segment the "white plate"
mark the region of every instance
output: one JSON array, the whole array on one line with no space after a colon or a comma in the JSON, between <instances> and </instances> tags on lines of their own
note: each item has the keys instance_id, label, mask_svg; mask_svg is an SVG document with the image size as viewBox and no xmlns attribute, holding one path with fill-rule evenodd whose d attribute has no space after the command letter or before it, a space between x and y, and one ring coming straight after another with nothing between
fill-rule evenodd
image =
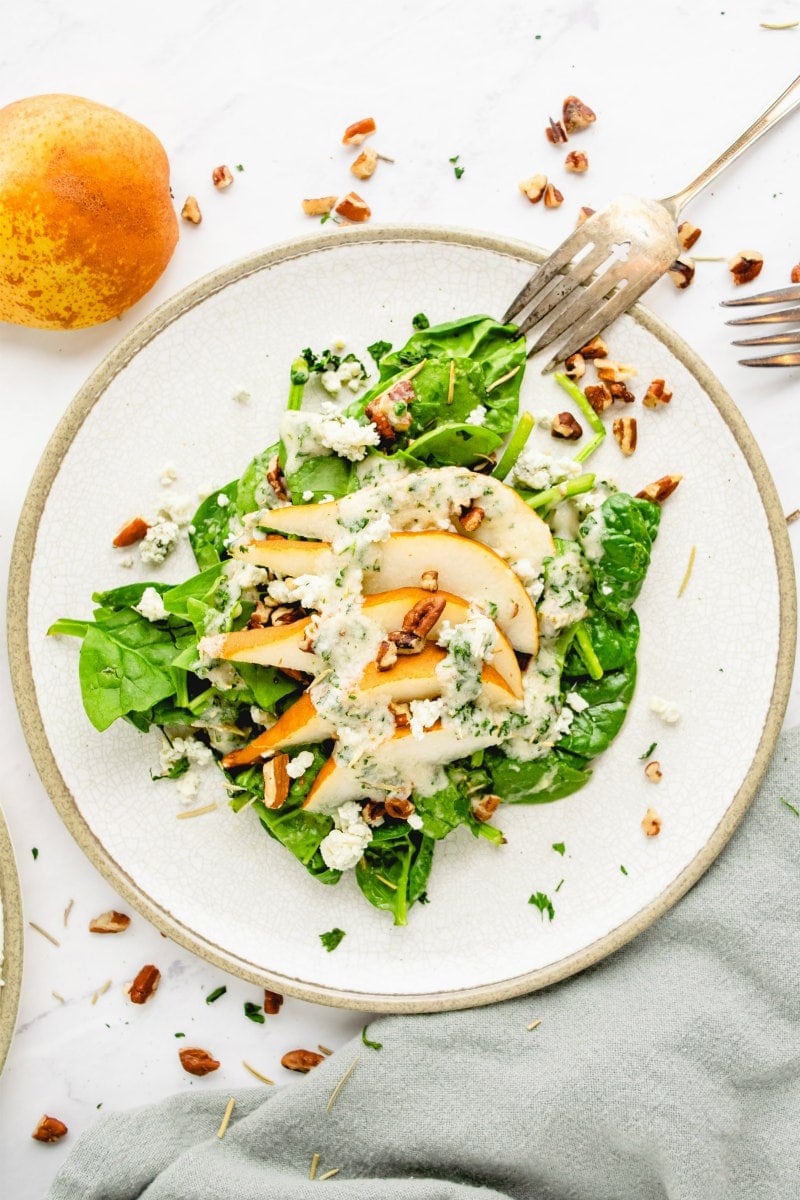
<instances>
[{"instance_id":1,"label":"white plate","mask_svg":"<svg viewBox=\"0 0 800 1200\"><path fill-rule=\"evenodd\" d=\"M302 346L320 349L340 334L361 358L374 339L403 344L420 309L435 323L475 312L501 313L538 258L523 245L449 229L343 229L269 250L207 277L156 311L114 351L74 401L39 466L20 526L12 572L12 652L16 692L34 759L59 812L88 855L130 902L176 940L236 974L311 1000L370 1010L420 1011L468 1006L537 989L595 962L650 924L694 882L719 853L751 799L779 730L788 694L795 629L793 578L785 526L765 465L739 414L708 371L670 332L645 313L619 320L609 337L612 357L639 365L638 395L653 376L665 378L675 397L666 410L625 409L639 418L639 449L625 459L610 435L590 465L633 491L665 473L681 472L685 480L666 506L650 574L638 607L642 627L637 694L623 730L583 791L552 806L503 808L499 820L509 844L498 850L460 830L437 849L427 906L413 908L408 928L397 928L364 901L351 878L324 888L261 830L253 813L232 814L224 803L210 815L182 822L169 784L151 784L148 771L157 763L158 734L144 737L122 722L99 736L83 714L77 682L77 642L44 637L56 617L90 615L90 591L148 576L121 569L109 542L119 526L158 496L160 470L170 459L180 471L173 491L218 487L238 475L253 453L273 441L285 400L289 363ZM558 388L531 366L523 384L523 401L537 412L569 408ZM667 728L648 709L653 694L679 704L681 721ZM645 780L640 757L655 740L664 778L657 787ZM193 571L189 550L154 573L176 582ZM647 840L639 824L651 804L664 818L661 836ZM547 923L527 901L536 890L552 896L557 916ZM335 925L347 932L336 952L325 952L318 936ZM677 594L694 545L697 559L683 596ZM246 405L233 398L242 388L253 396ZM550 847L565 842L563 858Z\"/></svg>"},{"instance_id":2,"label":"white plate","mask_svg":"<svg viewBox=\"0 0 800 1200\"><path fill-rule=\"evenodd\" d=\"M13 849L3 815L0 809L0 909L2 933L0 937L0 979L4 980L0 991L0 1074L3 1069L16 1024L21 986L23 947L22 912L19 882Z\"/></svg>"}]
</instances>

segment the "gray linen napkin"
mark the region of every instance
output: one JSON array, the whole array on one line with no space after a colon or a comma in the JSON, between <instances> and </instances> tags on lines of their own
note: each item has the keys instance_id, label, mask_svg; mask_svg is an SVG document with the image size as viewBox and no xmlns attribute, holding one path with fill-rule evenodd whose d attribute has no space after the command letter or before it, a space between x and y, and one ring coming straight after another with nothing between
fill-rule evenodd
<instances>
[{"instance_id":1,"label":"gray linen napkin","mask_svg":"<svg viewBox=\"0 0 800 1200\"><path fill-rule=\"evenodd\" d=\"M533 1200L758 1200L800 1196L800 902L800 820L780 799L800 807L800 729L782 737L755 803L719 860L680 904L635 941L595 968L531 997L469 1012L379 1019L368 1033L383 1046L376 1052L355 1041L291 1088L241 1091L225 1138L215 1136L229 1094L216 1089L173 1097L157 1105L102 1117L78 1144L54 1183L49 1200L274 1200L317 1197L320 1185L339 1197L432 1200L516 1197ZM325 1110L331 1090L357 1054L361 1059L328 1114ZM313 1152L320 1153L318 1174L341 1168L321 1184L308 1178ZM542 1025L527 1031L534 1010Z\"/></svg>"}]
</instances>

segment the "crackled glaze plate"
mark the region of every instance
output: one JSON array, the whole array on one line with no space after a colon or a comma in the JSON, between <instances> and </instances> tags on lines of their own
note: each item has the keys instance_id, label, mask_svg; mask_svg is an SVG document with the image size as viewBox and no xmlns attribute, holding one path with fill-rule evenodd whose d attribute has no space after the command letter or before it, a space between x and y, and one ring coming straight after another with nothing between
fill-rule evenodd
<instances>
[{"instance_id":1,"label":"crackled glaze plate","mask_svg":"<svg viewBox=\"0 0 800 1200\"><path fill-rule=\"evenodd\" d=\"M642 625L637 693L623 730L583 791L553 805L503 808L498 822L509 840L498 850L460 830L438 846L426 905L413 908L407 928L397 928L364 901L350 877L332 889L313 881L286 851L262 832L253 813L232 814L219 784L215 811L187 821L170 786L149 780L158 760L159 734L143 736L122 722L99 736L84 715L77 683L77 642L44 636L53 619L91 615L90 591L153 576L177 582L194 571L188 548L156 570L122 569L110 539L123 523L158 497L165 462L178 468L172 488L187 493L218 488L239 474L254 453L273 441L285 401L289 362L304 345L320 349L341 336L361 359L375 339L403 344L420 309L435 323L478 311L500 315L539 257L523 245L451 229L344 229L268 250L207 277L155 311L111 354L74 400L43 457L25 507L12 568L12 656L17 697L37 767L62 818L87 854L123 895L169 936L233 973L305 999L374 1011L420 1011L464 1007L536 990L600 960L649 925L693 884L724 846L752 797L779 730L788 694L795 630L793 577L785 525L767 469L742 419L709 371L670 331L644 312L622 318L608 335L612 357L639 365L638 395L653 377L666 378L675 398L659 412L636 406L640 447L626 459L610 436L590 464L631 492L668 472L685 477L666 507L650 573L637 607ZM538 414L567 408L563 393L533 363L522 386L523 403ZM657 789L644 778L641 756L654 741L664 775ZM649 710L656 694L680 707L680 722L667 727ZM646 839L640 820L652 804L663 818L662 835ZM547 922L527 898L539 890L553 898L556 918ZM318 936L336 925L347 933L336 952L326 953ZM694 546L694 569L682 595L678 594Z\"/></svg>"},{"instance_id":2,"label":"crackled glaze plate","mask_svg":"<svg viewBox=\"0 0 800 1200\"><path fill-rule=\"evenodd\" d=\"M0 1074L2 1072L14 1032L17 1017L21 984L23 947L22 910L19 883L13 849L3 814L0 809L0 979L4 982L0 989Z\"/></svg>"}]
</instances>

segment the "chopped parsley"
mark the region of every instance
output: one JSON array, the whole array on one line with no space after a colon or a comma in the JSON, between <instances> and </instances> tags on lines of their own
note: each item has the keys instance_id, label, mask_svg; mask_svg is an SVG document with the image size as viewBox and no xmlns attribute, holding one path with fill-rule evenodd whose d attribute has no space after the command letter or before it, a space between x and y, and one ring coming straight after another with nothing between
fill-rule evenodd
<instances>
[{"instance_id":1,"label":"chopped parsley","mask_svg":"<svg viewBox=\"0 0 800 1200\"><path fill-rule=\"evenodd\" d=\"M212 1004L227 992L227 987L223 985L214 990L206 996L206 1004Z\"/></svg>"},{"instance_id":2,"label":"chopped parsley","mask_svg":"<svg viewBox=\"0 0 800 1200\"><path fill-rule=\"evenodd\" d=\"M796 816L800 816L800 811L797 807L786 800L785 798L781 797L779 802L782 804L793 812ZM35 851L34 854L35 857Z\"/></svg>"},{"instance_id":3,"label":"chopped parsley","mask_svg":"<svg viewBox=\"0 0 800 1200\"><path fill-rule=\"evenodd\" d=\"M175 1038L183 1038L186 1036L184 1032L176 1032L174 1035Z\"/></svg>"},{"instance_id":4,"label":"chopped parsley","mask_svg":"<svg viewBox=\"0 0 800 1200\"><path fill-rule=\"evenodd\" d=\"M627 876L628 872L625 866L624 865L620 865L620 870L623 875Z\"/></svg>"},{"instance_id":5,"label":"chopped parsley","mask_svg":"<svg viewBox=\"0 0 800 1200\"><path fill-rule=\"evenodd\" d=\"M564 882L564 879L562 878L559 883L555 889L555 893L558 893L562 886Z\"/></svg>"},{"instance_id":6,"label":"chopped parsley","mask_svg":"<svg viewBox=\"0 0 800 1200\"><path fill-rule=\"evenodd\" d=\"M345 936L345 931L335 927L334 929L319 935L321 941L325 949L330 953L337 948Z\"/></svg>"},{"instance_id":7,"label":"chopped parsley","mask_svg":"<svg viewBox=\"0 0 800 1200\"><path fill-rule=\"evenodd\" d=\"M543 921L545 914L547 914L550 922L554 919L555 911L552 902L548 896L542 892L537 892L530 896L528 903L539 909Z\"/></svg>"},{"instance_id":8,"label":"chopped parsley","mask_svg":"<svg viewBox=\"0 0 800 1200\"><path fill-rule=\"evenodd\" d=\"M239 172L244 172L245 169L243 165L244 164L238 163L235 165L235 169Z\"/></svg>"},{"instance_id":9,"label":"chopped parsley","mask_svg":"<svg viewBox=\"0 0 800 1200\"><path fill-rule=\"evenodd\" d=\"M382 1049L382 1043L368 1039L366 1035L367 1034L368 1024L365 1024L362 1030L361 1039L364 1045L377 1051Z\"/></svg>"},{"instance_id":10,"label":"chopped parsley","mask_svg":"<svg viewBox=\"0 0 800 1200\"><path fill-rule=\"evenodd\" d=\"M265 1016L259 1004L251 1001L246 1001L243 1007L245 1016L255 1023L261 1024L265 1024Z\"/></svg>"},{"instance_id":11,"label":"chopped parsley","mask_svg":"<svg viewBox=\"0 0 800 1200\"><path fill-rule=\"evenodd\" d=\"M333 217L331 212L327 212L322 214L320 218L320 224L324 224Z\"/></svg>"},{"instance_id":12,"label":"chopped parsley","mask_svg":"<svg viewBox=\"0 0 800 1200\"><path fill-rule=\"evenodd\" d=\"M325 349L321 354L317 355L307 346L298 357L304 359L310 371L315 373L336 372L343 362L356 362L361 368L363 375L367 374L362 363L351 352L344 356L338 355L329 349Z\"/></svg>"},{"instance_id":13,"label":"chopped parsley","mask_svg":"<svg viewBox=\"0 0 800 1200\"><path fill-rule=\"evenodd\" d=\"M553 851L554 851L562 856L565 854L565 843L563 842L553 843L552 846Z\"/></svg>"},{"instance_id":14,"label":"chopped parsley","mask_svg":"<svg viewBox=\"0 0 800 1200\"><path fill-rule=\"evenodd\" d=\"M37 847L33 847L31 851L34 862L38 857L39 852Z\"/></svg>"},{"instance_id":15,"label":"chopped parsley","mask_svg":"<svg viewBox=\"0 0 800 1200\"><path fill-rule=\"evenodd\" d=\"M654 741L644 753L639 756L640 760L644 760L649 758L653 753L657 746L657 742Z\"/></svg>"},{"instance_id":16,"label":"chopped parsley","mask_svg":"<svg viewBox=\"0 0 800 1200\"><path fill-rule=\"evenodd\" d=\"M430 321L424 313L418 312L412 319L412 325L416 330L421 331L428 329L430 325Z\"/></svg>"},{"instance_id":17,"label":"chopped parsley","mask_svg":"<svg viewBox=\"0 0 800 1200\"><path fill-rule=\"evenodd\" d=\"M463 175L465 170L464 166L457 165L461 156L457 154L449 158L449 162L453 165L455 178L460 180Z\"/></svg>"},{"instance_id":18,"label":"chopped parsley","mask_svg":"<svg viewBox=\"0 0 800 1200\"><path fill-rule=\"evenodd\" d=\"M383 357L390 352L392 348L392 344L386 341L379 340L368 346L367 350L375 362L376 366L380 366L380 363Z\"/></svg>"},{"instance_id":19,"label":"chopped parsley","mask_svg":"<svg viewBox=\"0 0 800 1200\"><path fill-rule=\"evenodd\" d=\"M151 770L151 779L155 781L165 779L174 780L179 778L188 772L190 765L188 757L183 756L170 765L166 771L159 775L154 775Z\"/></svg>"}]
</instances>

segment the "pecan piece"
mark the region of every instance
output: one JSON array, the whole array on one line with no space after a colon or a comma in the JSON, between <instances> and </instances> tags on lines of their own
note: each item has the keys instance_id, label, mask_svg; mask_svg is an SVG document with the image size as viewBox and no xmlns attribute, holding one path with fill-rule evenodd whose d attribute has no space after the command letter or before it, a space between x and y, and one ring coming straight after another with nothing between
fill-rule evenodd
<instances>
[{"instance_id":1,"label":"pecan piece","mask_svg":"<svg viewBox=\"0 0 800 1200\"><path fill-rule=\"evenodd\" d=\"M347 126L342 139L342 144L347 145L359 145L371 134L375 132L376 128L376 123L373 117L370 117L359 120Z\"/></svg>"},{"instance_id":2,"label":"pecan piece","mask_svg":"<svg viewBox=\"0 0 800 1200\"><path fill-rule=\"evenodd\" d=\"M656 503L661 503L672 494L679 484L683 477L681 474L672 474L662 477L647 485L636 494L637 498L647 499Z\"/></svg>"},{"instance_id":3,"label":"pecan piece","mask_svg":"<svg viewBox=\"0 0 800 1200\"><path fill-rule=\"evenodd\" d=\"M586 128L596 120L596 115L593 110L576 96L570 95L564 99L562 107L562 125L567 134Z\"/></svg>"},{"instance_id":4,"label":"pecan piece","mask_svg":"<svg viewBox=\"0 0 800 1200\"><path fill-rule=\"evenodd\" d=\"M601 383L597 385L589 385L584 388L584 395L592 408L599 416L611 406L613 399L610 391L605 384Z\"/></svg>"},{"instance_id":5,"label":"pecan piece","mask_svg":"<svg viewBox=\"0 0 800 1200\"><path fill-rule=\"evenodd\" d=\"M415 812L415 808L414 804L410 799L403 797L388 797L385 803L386 814L391 817L397 819L406 819Z\"/></svg>"},{"instance_id":6,"label":"pecan piece","mask_svg":"<svg viewBox=\"0 0 800 1200\"><path fill-rule=\"evenodd\" d=\"M404 616L402 626L403 631L409 631L421 637L426 637L437 623L446 607L445 597L436 594L432 594L417 602Z\"/></svg>"},{"instance_id":7,"label":"pecan piece","mask_svg":"<svg viewBox=\"0 0 800 1200\"><path fill-rule=\"evenodd\" d=\"M371 177L374 173L377 166L378 156L376 151L368 147L359 154L350 166L350 172L360 180L365 180Z\"/></svg>"},{"instance_id":8,"label":"pecan piece","mask_svg":"<svg viewBox=\"0 0 800 1200\"><path fill-rule=\"evenodd\" d=\"M397 649L393 642L384 639L380 644L376 660L376 666L378 671L384 672L389 670L397 663Z\"/></svg>"},{"instance_id":9,"label":"pecan piece","mask_svg":"<svg viewBox=\"0 0 800 1200\"><path fill-rule=\"evenodd\" d=\"M435 592L438 590L438 571L434 569L429 569L422 572L420 581L421 587L428 591Z\"/></svg>"},{"instance_id":10,"label":"pecan piece","mask_svg":"<svg viewBox=\"0 0 800 1200\"><path fill-rule=\"evenodd\" d=\"M116 934L122 932L128 928L131 919L128 915L113 910L109 910L90 921L88 928L90 933L107 934Z\"/></svg>"},{"instance_id":11,"label":"pecan piece","mask_svg":"<svg viewBox=\"0 0 800 1200\"><path fill-rule=\"evenodd\" d=\"M181 210L181 217L187 222L199 225L202 220L202 215L197 201L194 196L188 196Z\"/></svg>"},{"instance_id":12,"label":"pecan piece","mask_svg":"<svg viewBox=\"0 0 800 1200\"><path fill-rule=\"evenodd\" d=\"M288 754L281 753L264 763L263 771L264 787L264 803L267 808L274 809L280 808L288 797L290 786L290 780L287 769L290 760Z\"/></svg>"},{"instance_id":13,"label":"pecan piece","mask_svg":"<svg viewBox=\"0 0 800 1200\"><path fill-rule=\"evenodd\" d=\"M277 1015L284 1001L283 995L265 988L264 993L264 1001L263 1005L264 1011L267 1015Z\"/></svg>"},{"instance_id":14,"label":"pecan piece","mask_svg":"<svg viewBox=\"0 0 800 1200\"><path fill-rule=\"evenodd\" d=\"M544 196L544 205L548 208L555 208L560 206L563 202L564 197L560 190L552 183L548 183L545 189Z\"/></svg>"},{"instance_id":15,"label":"pecan piece","mask_svg":"<svg viewBox=\"0 0 800 1200\"><path fill-rule=\"evenodd\" d=\"M149 527L148 523L141 517L137 516L125 524L119 531L112 541L113 546L119 548L128 547L142 540L147 534Z\"/></svg>"},{"instance_id":16,"label":"pecan piece","mask_svg":"<svg viewBox=\"0 0 800 1200\"><path fill-rule=\"evenodd\" d=\"M187 1047L177 1052L183 1069L188 1073L197 1076L203 1076L219 1069L221 1063L212 1057L210 1053L204 1049L197 1047Z\"/></svg>"},{"instance_id":17,"label":"pecan piece","mask_svg":"<svg viewBox=\"0 0 800 1200\"><path fill-rule=\"evenodd\" d=\"M800 262L791 268L790 279L791 283L800 283Z\"/></svg>"},{"instance_id":18,"label":"pecan piece","mask_svg":"<svg viewBox=\"0 0 800 1200\"><path fill-rule=\"evenodd\" d=\"M608 347L605 341L601 336L597 335L582 347L580 348L579 353L586 359L594 359L607 358L608 354Z\"/></svg>"},{"instance_id":19,"label":"pecan piece","mask_svg":"<svg viewBox=\"0 0 800 1200\"><path fill-rule=\"evenodd\" d=\"M214 168L212 172L212 181L216 189L223 190L229 187L233 183L234 178L228 166L223 164Z\"/></svg>"},{"instance_id":20,"label":"pecan piece","mask_svg":"<svg viewBox=\"0 0 800 1200\"><path fill-rule=\"evenodd\" d=\"M363 821L370 826L375 826L379 825L383 822L385 814L385 806L383 802L374 800L367 800L362 808L361 815Z\"/></svg>"},{"instance_id":21,"label":"pecan piece","mask_svg":"<svg viewBox=\"0 0 800 1200\"><path fill-rule=\"evenodd\" d=\"M536 174L520 182L519 189L528 199L532 203L538 203L543 197L547 183L547 177L543 174Z\"/></svg>"},{"instance_id":22,"label":"pecan piece","mask_svg":"<svg viewBox=\"0 0 800 1200\"><path fill-rule=\"evenodd\" d=\"M290 1070L299 1072L306 1073L324 1061L324 1055L316 1052L303 1049L299 1049L285 1053L281 1060L281 1065Z\"/></svg>"},{"instance_id":23,"label":"pecan piece","mask_svg":"<svg viewBox=\"0 0 800 1200\"><path fill-rule=\"evenodd\" d=\"M589 165L587 155L581 151L572 150L567 155L565 159L565 168L568 172L575 173L585 173L588 169Z\"/></svg>"},{"instance_id":24,"label":"pecan piece","mask_svg":"<svg viewBox=\"0 0 800 1200\"><path fill-rule=\"evenodd\" d=\"M655 837L661 832L662 826L662 822L660 817L654 809L649 807L641 823L641 827L647 837Z\"/></svg>"},{"instance_id":25,"label":"pecan piece","mask_svg":"<svg viewBox=\"0 0 800 1200\"><path fill-rule=\"evenodd\" d=\"M68 1132L68 1128L63 1122L56 1118L48 1115L43 1115L36 1127L31 1136L35 1140L47 1143L52 1143L57 1141L64 1137Z\"/></svg>"},{"instance_id":26,"label":"pecan piece","mask_svg":"<svg viewBox=\"0 0 800 1200\"><path fill-rule=\"evenodd\" d=\"M687 251L693 247L701 235L702 231L700 227L698 227L687 221L683 221L678 225L677 230L678 239L683 249Z\"/></svg>"},{"instance_id":27,"label":"pecan piece","mask_svg":"<svg viewBox=\"0 0 800 1200\"><path fill-rule=\"evenodd\" d=\"M350 221L357 223L365 222L371 215L371 210L365 201L356 192L352 191L339 200L335 208L336 212Z\"/></svg>"},{"instance_id":28,"label":"pecan piece","mask_svg":"<svg viewBox=\"0 0 800 1200\"><path fill-rule=\"evenodd\" d=\"M617 383L624 382L638 374L637 370L634 366L605 358L596 360L596 366L599 379L608 383Z\"/></svg>"},{"instance_id":29,"label":"pecan piece","mask_svg":"<svg viewBox=\"0 0 800 1200\"><path fill-rule=\"evenodd\" d=\"M644 769L645 775L650 782L657 783L661 781L663 774L660 764L657 760L652 760L647 763Z\"/></svg>"},{"instance_id":30,"label":"pecan piece","mask_svg":"<svg viewBox=\"0 0 800 1200\"><path fill-rule=\"evenodd\" d=\"M569 379L576 381L580 380L585 374L586 369L585 360L582 354L576 353L569 356L565 361L565 373Z\"/></svg>"},{"instance_id":31,"label":"pecan piece","mask_svg":"<svg viewBox=\"0 0 800 1200\"><path fill-rule=\"evenodd\" d=\"M612 428L613 434L623 454L629 456L635 452L637 441L637 423L635 417L621 417L614 420Z\"/></svg>"},{"instance_id":32,"label":"pecan piece","mask_svg":"<svg viewBox=\"0 0 800 1200\"><path fill-rule=\"evenodd\" d=\"M297 606L279 605L271 609L271 624L275 626L280 625L288 625L304 618L304 612Z\"/></svg>"},{"instance_id":33,"label":"pecan piece","mask_svg":"<svg viewBox=\"0 0 800 1200\"><path fill-rule=\"evenodd\" d=\"M485 822L489 820L501 802L500 796L490 793L484 795L476 798L471 801L471 808L473 816L480 822Z\"/></svg>"},{"instance_id":34,"label":"pecan piece","mask_svg":"<svg viewBox=\"0 0 800 1200\"><path fill-rule=\"evenodd\" d=\"M479 505L473 504L459 515L459 523L464 531L468 533L475 532L485 518L485 510Z\"/></svg>"},{"instance_id":35,"label":"pecan piece","mask_svg":"<svg viewBox=\"0 0 800 1200\"><path fill-rule=\"evenodd\" d=\"M579 227L593 215L595 214L596 210L588 206L581 206L578 212L578 216L576 222L576 227Z\"/></svg>"},{"instance_id":36,"label":"pecan piece","mask_svg":"<svg viewBox=\"0 0 800 1200\"><path fill-rule=\"evenodd\" d=\"M132 1003L140 1005L145 1004L157 990L161 976L159 969L154 964L147 964L141 968L128 988L128 996Z\"/></svg>"},{"instance_id":37,"label":"pecan piece","mask_svg":"<svg viewBox=\"0 0 800 1200\"><path fill-rule=\"evenodd\" d=\"M388 708L394 719L396 728L410 728L411 715L410 704L407 702L390 702Z\"/></svg>"},{"instance_id":38,"label":"pecan piece","mask_svg":"<svg viewBox=\"0 0 800 1200\"><path fill-rule=\"evenodd\" d=\"M338 197L334 195L322 197L302 199L302 207L305 214L311 216L320 216L330 213L337 203Z\"/></svg>"},{"instance_id":39,"label":"pecan piece","mask_svg":"<svg viewBox=\"0 0 800 1200\"><path fill-rule=\"evenodd\" d=\"M583 429L575 417L570 413L566 411L558 414L552 418L551 425L551 435L554 437L569 440L577 440L581 438L583 434Z\"/></svg>"},{"instance_id":40,"label":"pecan piece","mask_svg":"<svg viewBox=\"0 0 800 1200\"><path fill-rule=\"evenodd\" d=\"M561 122L555 122L549 117L549 124L545 131L547 139L551 144L556 145L566 143L568 139L567 134Z\"/></svg>"},{"instance_id":41,"label":"pecan piece","mask_svg":"<svg viewBox=\"0 0 800 1200\"><path fill-rule=\"evenodd\" d=\"M692 283L695 273L695 268L694 263L679 256L668 268L669 276L675 287L680 290L684 290Z\"/></svg>"},{"instance_id":42,"label":"pecan piece","mask_svg":"<svg viewBox=\"0 0 800 1200\"><path fill-rule=\"evenodd\" d=\"M660 406L666 405L672 400L672 393L666 388L664 379L658 378L651 381L645 394L642 399L642 404L648 408L656 408Z\"/></svg>"},{"instance_id":43,"label":"pecan piece","mask_svg":"<svg viewBox=\"0 0 800 1200\"><path fill-rule=\"evenodd\" d=\"M269 463L266 477L269 484L276 497L280 500L287 501L289 497L286 487L286 482L280 466L279 456L276 454L271 458Z\"/></svg>"},{"instance_id":44,"label":"pecan piece","mask_svg":"<svg viewBox=\"0 0 800 1200\"><path fill-rule=\"evenodd\" d=\"M393 643L398 654L405 655L412 655L421 653L425 645L425 639L413 631L403 630L390 632L388 635L388 640Z\"/></svg>"},{"instance_id":45,"label":"pecan piece","mask_svg":"<svg viewBox=\"0 0 800 1200\"><path fill-rule=\"evenodd\" d=\"M728 260L728 266L732 276L734 284L739 285L751 282L760 274L763 266L763 255L756 251L748 250L740 252Z\"/></svg>"},{"instance_id":46,"label":"pecan piece","mask_svg":"<svg viewBox=\"0 0 800 1200\"><path fill-rule=\"evenodd\" d=\"M631 403L635 401L635 395L627 388L623 382L609 382L607 385L613 401L618 400L622 401L626 403Z\"/></svg>"}]
</instances>

